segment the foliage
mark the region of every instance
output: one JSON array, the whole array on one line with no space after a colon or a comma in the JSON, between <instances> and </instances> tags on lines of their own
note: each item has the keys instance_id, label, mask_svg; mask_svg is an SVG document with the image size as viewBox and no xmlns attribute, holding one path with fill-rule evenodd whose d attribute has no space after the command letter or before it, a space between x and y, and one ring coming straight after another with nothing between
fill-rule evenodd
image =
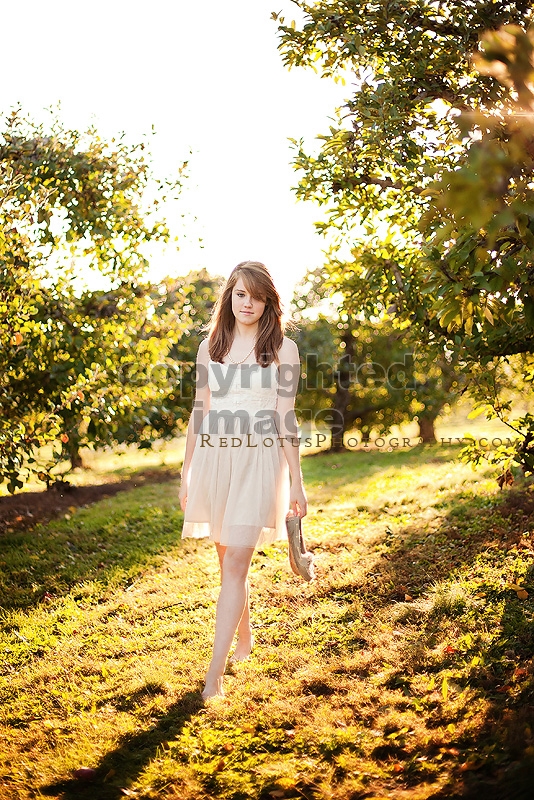
<instances>
[{"instance_id":1,"label":"foliage","mask_svg":"<svg viewBox=\"0 0 534 800\"><path fill-rule=\"evenodd\" d=\"M521 467L523 471L534 473L534 449L531 443L534 437L533 416L528 410L532 392L531 387L534 377L534 358L527 353L506 359L495 359L491 364L473 367L472 378L472 395L477 402L469 417L473 419L483 414L489 419L499 419L512 431L519 435L513 440L501 444L491 450L481 441L467 435L468 443L461 453L460 457L477 465L486 462L500 465L501 473L498 480L501 487L505 484L509 485L514 482L514 468ZM522 415L513 419L512 412L513 402L519 394L526 400Z\"/></svg>"},{"instance_id":2,"label":"foliage","mask_svg":"<svg viewBox=\"0 0 534 800\"><path fill-rule=\"evenodd\" d=\"M435 442L434 421L445 405L453 402L458 393L461 377L457 374L453 359L422 345L408 328L395 327L388 316L370 321L363 316L347 312L343 303L328 315L321 314L315 319L307 318L307 311L319 302L323 283L322 270L308 274L302 286L297 288L294 301L295 317L299 322L295 337L304 363L297 403L301 418L305 417L316 424L327 422L332 432L331 449L343 450L344 433L353 429L360 431L363 440L368 440L372 429L380 436L388 433L393 425L398 425L416 418L419 423L419 434L423 443Z\"/></svg>"},{"instance_id":3,"label":"foliage","mask_svg":"<svg viewBox=\"0 0 534 800\"><path fill-rule=\"evenodd\" d=\"M161 429L152 425L150 409L159 402L163 389L154 382L135 387L127 378L132 367L145 372L166 357L170 345L167 331L154 329L150 320L153 311L149 288L141 280L148 263L145 249L148 242L168 239L169 233L164 223L153 216L166 191L175 196L181 181L155 183L143 144L131 146L122 138L105 143L93 128L83 134L65 129L58 119L53 120L49 129L24 117L16 110L6 120L0 143L0 356L4 367L0 381L0 479L7 479L10 492L20 487L31 470L49 483L54 462L68 454L77 465L79 446L85 443L108 444L131 440L147 444ZM82 265L100 275L106 289L85 290L75 276ZM45 443L55 443L53 455L39 464L35 456ZM152 206L144 200L148 188L156 193Z\"/></svg>"},{"instance_id":4,"label":"foliage","mask_svg":"<svg viewBox=\"0 0 534 800\"><path fill-rule=\"evenodd\" d=\"M156 290L153 296L155 304L155 316L153 324L161 325L170 334L170 349L168 354L169 372L169 391L166 401L174 410L175 420L187 420L192 407L195 390L195 369L197 352L201 341L206 337L212 310L217 298L222 279L211 275L203 269L175 278L167 278Z\"/></svg>"},{"instance_id":5,"label":"foliage","mask_svg":"<svg viewBox=\"0 0 534 800\"><path fill-rule=\"evenodd\" d=\"M341 292L346 307L369 316L379 315L394 305L397 324L410 324L418 337L456 354L468 377L474 364L486 365L505 355L531 352L534 341L532 254L534 247L534 208L531 182L534 133L531 122L532 32L526 30L533 19L530 3L422 2L410 6L324 0L314 3L296 0L305 22L288 24L277 14L282 56L287 66L307 66L341 79L347 70L356 88L316 153L306 153L303 142L296 142L295 168L303 174L295 191L300 198L314 200L325 208L326 217L317 228L329 236L331 247L324 285L325 292ZM529 472L528 459L522 459L523 470Z\"/></svg>"},{"instance_id":6,"label":"foliage","mask_svg":"<svg viewBox=\"0 0 534 800\"><path fill-rule=\"evenodd\" d=\"M4 535L0 575L3 603L1 638L2 798L62 795L67 800L162 797L184 800L295 795L306 798L403 797L482 796L490 785L494 797L529 797L532 774L532 649L533 575L526 555L532 548L533 503L529 492L500 493L486 470L477 473L455 460L453 447L409 451L330 454L302 460L310 506L304 533L317 558L318 578L310 587L291 574L285 547L272 547L254 554L251 575L252 618L257 645L251 658L225 677L226 701L202 705L199 692L209 659L219 582L216 549L204 542L176 541L181 519L173 484L148 485L85 508L72 509L69 518ZM96 770L88 785L72 775L81 765Z\"/></svg>"}]
</instances>

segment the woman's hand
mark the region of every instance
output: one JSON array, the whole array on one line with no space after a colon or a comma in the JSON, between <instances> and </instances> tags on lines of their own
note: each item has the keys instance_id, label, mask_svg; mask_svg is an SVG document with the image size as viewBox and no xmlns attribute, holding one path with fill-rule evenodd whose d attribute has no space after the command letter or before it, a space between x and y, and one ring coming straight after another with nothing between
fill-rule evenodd
<instances>
[{"instance_id":1,"label":"woman's hand","mask_svg":"<svg viewBox=\"0 0 534 800\"><path fill-rule=\"evenodd\" d=\"M188 492L187 485L184 481L180 486L179 493L179 497L181 509L185 512L187 502L187 498Z\"/></svg>"},{"instance_id":2,"label":"woman's hand","mask_svg":"<svg viewBox=\"0 0 534 800\"><path fill-rule=\"evenodd\" d=\"M296 516L304 517L307 513L307 499L302 482L291 484L290 493L290 506Z\"/></svg>"}]
</instances>

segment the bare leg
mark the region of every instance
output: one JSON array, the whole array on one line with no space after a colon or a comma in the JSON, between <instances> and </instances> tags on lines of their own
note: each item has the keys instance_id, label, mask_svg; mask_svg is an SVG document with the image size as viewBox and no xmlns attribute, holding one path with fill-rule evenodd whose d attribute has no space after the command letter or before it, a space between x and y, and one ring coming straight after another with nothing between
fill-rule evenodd
<instances>
[{"instance_id":1,"label":"bare leg","mask_svg":"<svg viewBox=\"0 0 534 800\"><path fill-rule=\"evenodd\" d=\"M252 649L253 639L250 621L249 584L248 579L246 582L246 600L245 607L237 628L238 638L236 649L232 661L241 661L248 657ZM226 546L216 543L217 552L219 559L221 578L221 584L222 582L224 557L226 550Z\"/></svg>"},{"instance_id":2,"label":"bare leg","mask_svg":"<svg viewBox=\"0 0 534 800\"><path fill-rule=\"evenodd\" d=\"M230 663L238 662L247 658L251 653L253 645L253 637L250 622L249 597L249 584L247 579L246 586L246 599L245 608L237 629L238 633L238 639L235 650Z\"/></svg>"},{"instance_id":3,"label":"bare leg","mask_svg":"<svg viewBox=\"0 0 534 800\"><path fill-rule=\"evenodd\" d=\"M221 589L217 605L216 624L212 658L206 677L206 683L202 695L204 699L223 694L223 676L229 651L237 628L243 615L247 599L247 592L246 587L248 571L254 548L236 547L227 547L223 556L224 565L222 577Z\"/></svg>"}]
</instances>

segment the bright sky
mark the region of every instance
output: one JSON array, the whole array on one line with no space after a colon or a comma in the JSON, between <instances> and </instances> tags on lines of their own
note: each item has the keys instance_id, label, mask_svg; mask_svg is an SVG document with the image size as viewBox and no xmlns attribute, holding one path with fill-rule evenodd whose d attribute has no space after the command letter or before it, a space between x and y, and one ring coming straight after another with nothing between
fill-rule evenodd
<instances>
[{"instance_id":1,"label":"bright sky","mask_svg":"<svg viewBox=\"0 0 534 800\"><path fill-rule=\"evenodd\" d=\"M313 221L320 218L321 210L310 204L296 203L291 188L298 180L290 164L292 156L287 137L305 137L312 148L314 136L327 130L334 110L350 92L350 87L323 80L309 70L286 70L277 49L276 23L270 19L270 12L283 10L288 21L295 16L289 0L206 0L199 2L180 0L28 0L2 6L3 35L0 56L3 76L13 76L0 86L0 110L5 111L20 102L24 110L42 119L43 109L61 102L61 116L68 125L81 129L93 122L106 138L125 130L129 140L137 141L155 125L156 135L150 139L157 173L171 176L192 149L188 180L179 208L169 220L174 232L181 236L180 250L153 259L152 277L181 273L204 266L212 273L226 276L239 260L256 259L267 264L286 303L294 285L308 269L321 265L323 242L314 232Z\"/></svg>"}]
</instances>

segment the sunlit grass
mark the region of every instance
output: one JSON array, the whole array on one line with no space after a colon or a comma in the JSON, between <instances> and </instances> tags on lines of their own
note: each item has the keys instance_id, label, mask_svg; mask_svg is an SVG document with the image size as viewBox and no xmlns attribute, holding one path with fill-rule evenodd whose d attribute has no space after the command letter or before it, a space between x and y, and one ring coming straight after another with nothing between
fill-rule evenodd
<instances>
[{"instance_id":1,"label":"sunlit grass","mask_svg":"<svg viewBox=\"0 0 534 800\"><path fill-rule=\"evenodd\" d=\"M534 753L528 708L532 706L533 584L532 574L534 503L531 490L500 492L492 476L454 461L455 448L438 447L400 451L318 455L302 462L311 506L304 533L317 558L318 579L313 585L302 583L290 573L285 546L267 547L254 556L251 579L256 646L251 658L226 676L227 700L203 706L198 693L209 657L218 587L217 558L209 542L179 542L181 519L174 483L144 486L72 513L70 518L5 538L1 557L3 620L2 734L4 741L0 797L20 799L39 796L70 798L168 797L183 800L202 798L326 798L352 800L358 796L425 799L494 779L518 787ZM71 775L81 765L96 769L95 781L87 785ZM517 590L524 586L529 595L521 600Z\"/></svg>"},{"instance_id":2,"label":"sunlit grass","mask_svg":"<svg viewBox=\"0 0 534 800\"><path fill-rule=\"evenodd\" d=\"M145 470L179 469L183 460L185 445L185 437L180 437L167 442L157 442L152 449L140 449L135 446L122 446L114 449L108 448L97 450L82 447L83 468L70 469L70 462L60 461L52 470L52 476L63 477L74 486L85 486L100 483L115 483ZM44 483L33 476L23 487L22 491L42 491L45 487ZM39 463L45 463L50 456L51 447L46 447L37 457ZM0 497L8 495L7 484L0 484Z\"/></svg>"}]
</instances>

